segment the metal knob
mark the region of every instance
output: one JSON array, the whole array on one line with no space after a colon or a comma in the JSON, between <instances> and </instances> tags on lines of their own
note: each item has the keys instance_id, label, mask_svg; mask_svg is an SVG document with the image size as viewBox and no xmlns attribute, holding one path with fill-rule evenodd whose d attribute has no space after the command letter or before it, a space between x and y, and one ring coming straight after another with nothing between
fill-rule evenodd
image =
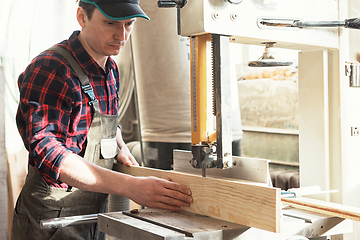
<instances>
[{"instance_id":1,"label":"metal knob","mask_svg":"<svg viewBox=\"0 0 360 240\"><path fill-rule=\"evenodd\" d=\"M345 22L346 23L345 27L355 29L360 29L360 18L354 18L350 19L346 19Z\"/></svg>"},{"instance_id":2,"label":"metal knob","mask_svg":"<svg viewBox=\"0 0 360 240\"><path fill-rule=\"evenodd\" d=\"M177 3L174 1L158 1L158 7L161 8L170 8L177 7Z\"/></svg>"},{"instance_id":3,"label":"metal knob","mask_svg":"<svg viewBox=\"0 0 360 240\"><path fill-rule=\"evenodd\" d=\"M158 7L161 8L171 8L175 7L177 8L181 8L185 6L187 4L188 0L159 0L158 3Z\"/></svg>"}]
</instances>

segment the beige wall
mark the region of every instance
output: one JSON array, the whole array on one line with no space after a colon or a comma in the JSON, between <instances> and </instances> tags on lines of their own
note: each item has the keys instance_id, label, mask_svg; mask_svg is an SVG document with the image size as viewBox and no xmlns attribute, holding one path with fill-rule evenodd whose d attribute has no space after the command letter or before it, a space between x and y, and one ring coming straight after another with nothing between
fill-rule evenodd
<instances>
[{"instance_id":1,"label":"beige wall","mask_svg":"<svg viewBox=\"0 0 360 240\"><path fill-rule=\"evenodd\" d=\"M356 207L360 207L360 179L359 175L360 163L360 138L352 138L347 135L342 134L342 201L343 204L351 205ZM342 96L342 101L341 105L342 111L341 117L342 127L345 131L354 125L360 125L360 88L350 88L344 84L344 89L340 89ZM344 38L341 47L344 49L348 48L348 55L345 54L343 60L354 62L357 60L357 56L360 52L360 30L349 30L344 33ZM345 2L340 1L340 6L344 6L339 17L348 18L360 18L360 2L356 0L349 0L347 3L347 9ZM351 234L346 234L343 238L347 240L358 239L360 238L360 222L354 222L354 232Z\"/></svg>"}]
</instances>

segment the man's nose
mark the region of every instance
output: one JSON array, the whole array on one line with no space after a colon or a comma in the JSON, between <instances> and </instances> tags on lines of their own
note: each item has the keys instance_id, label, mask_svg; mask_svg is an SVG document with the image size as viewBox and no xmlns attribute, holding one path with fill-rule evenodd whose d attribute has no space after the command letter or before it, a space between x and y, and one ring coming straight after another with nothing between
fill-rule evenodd
<instances>
[{"instance_id":1,"label":"man's nose","mask_svg":"<svg viewBox=\"0 0 360 240\"><path fill-rule=\"evenodd\" d=\"M116 33L115 31L114 38L117 40L126 40L126 30L124 26L122 25L118 27Z\"/></svg>"}]
</instances>

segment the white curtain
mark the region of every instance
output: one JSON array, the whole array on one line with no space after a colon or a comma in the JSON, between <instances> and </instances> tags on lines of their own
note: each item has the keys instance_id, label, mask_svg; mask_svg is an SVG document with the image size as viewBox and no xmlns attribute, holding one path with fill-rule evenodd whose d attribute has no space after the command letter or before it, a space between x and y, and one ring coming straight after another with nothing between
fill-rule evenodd
<instances>
[{"instance_id":1,"label":"white curtain","mask_svg":"<svg viewBox=\"0 0 360 240\"><path fill-rule=\"evenodd\" d=\"M4 68L5 76L5 106L1 106L5 109L6 140L7 150L16 150L23 147L21 139L17 131L15 121L19 92L18 94L17 79L18 75L23 71L29 63L37 54L58 42L68 38L73 31L80 28L76 20L76 14L77 4L75 0L10 0L0 0L0 65Z\"/></svg>"}]
</instances>

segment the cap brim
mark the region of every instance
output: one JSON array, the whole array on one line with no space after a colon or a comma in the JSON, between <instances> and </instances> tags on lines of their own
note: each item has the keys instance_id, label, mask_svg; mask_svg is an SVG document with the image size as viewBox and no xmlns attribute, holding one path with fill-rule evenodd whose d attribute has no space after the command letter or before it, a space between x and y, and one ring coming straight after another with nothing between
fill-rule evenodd
<instances>
[{"instance_id":1,"label":"cap brim","mask_svg":"<svg viewBox=\"0 0 360 240\"><path fill-rule=\"evenodd\" d=\"M82 0L82 1L90 3L96 6L100 12L108 18L114 20L124 20L132 18L140 18L138 17L144 18L148 20L150 20L150 19L144 12L140 7L138 4L132 3L119 2L117 3L96 3L93 1Z\"/></svg>"}]
</instances>

